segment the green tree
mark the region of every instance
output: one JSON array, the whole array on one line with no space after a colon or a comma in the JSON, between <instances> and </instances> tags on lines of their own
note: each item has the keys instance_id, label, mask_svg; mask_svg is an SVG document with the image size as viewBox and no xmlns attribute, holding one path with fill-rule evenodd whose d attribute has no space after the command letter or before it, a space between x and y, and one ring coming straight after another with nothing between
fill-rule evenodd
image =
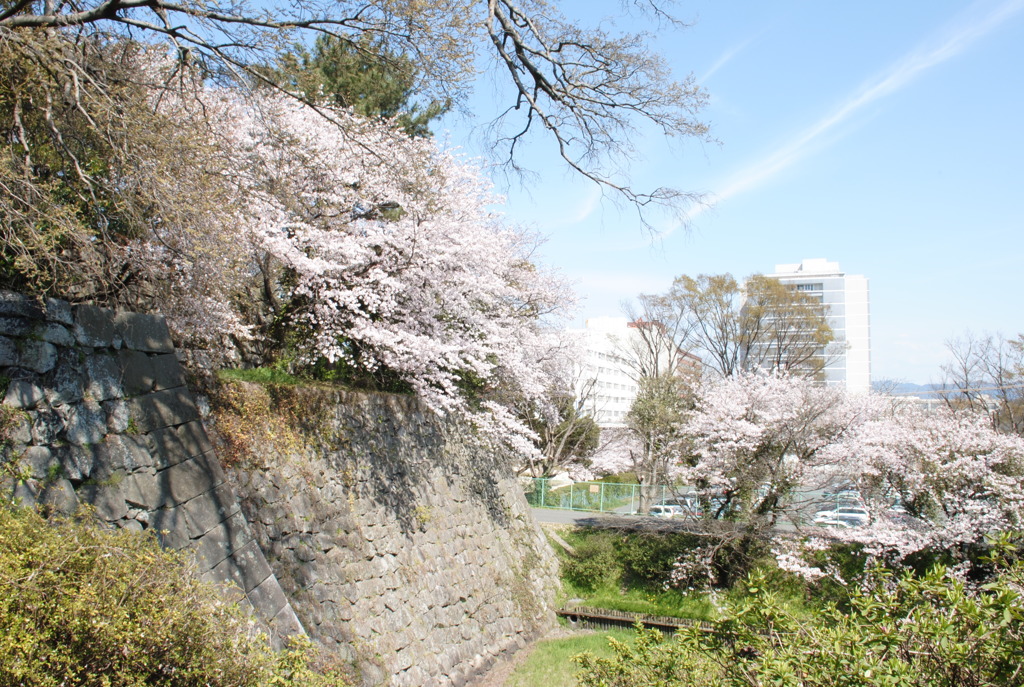
<instances>
[{"instance_id":1,"label":"green tree","mask_svg":"<svg viewBox=\"0 0 1024 687\"><path fill-rule=\"evenodd\" d=\"M724 376L731 376L741 370L767 369L812 377L820 377L835 337L827 321L827 309L819 301L773 278L753 274L742 285L730 273L719 275L679 276L663 299L665 307L690 324L688 336L683 346L700 354L705 365Z\"/></svg>"},{"instance_id":2,"label":"green tree","mask_svg":"<svg viewBox=\"0 0 1024 687\"><path fill-rule=\"evenodd\" d=\"M689 441L679 430L688 413L694 409L697 379L693 371L680 370L673 374L668 373L657 376L641 377L638 381L638 392L625 418L627 429L632 439L630 453L631 462L640 486L640 512L647 513L654 504L658 494L657 486L673 484L676 466L686 461L689 454Z\"/></svg>"},{"instance_id":3,"label":"green tree","mask_svg":"<svg viewBox=\"0 0 1024 687\"><path fill-rule=\"evenodd\" d=\"M425 105L414 101L419 74L414 62L410 57L389 52L383 42L365 36L355 42L325 35L316 38L312 51L300 45L280 55L274 69L268 71L272 79L286 89L299 91L308 101L317 102L325 99L332 105L351 108L360 115L372 118L394 118L397 124L411 136L430 136L430 122L449 111L451 100L431 100Z\"/></svg>"}]
</instances>

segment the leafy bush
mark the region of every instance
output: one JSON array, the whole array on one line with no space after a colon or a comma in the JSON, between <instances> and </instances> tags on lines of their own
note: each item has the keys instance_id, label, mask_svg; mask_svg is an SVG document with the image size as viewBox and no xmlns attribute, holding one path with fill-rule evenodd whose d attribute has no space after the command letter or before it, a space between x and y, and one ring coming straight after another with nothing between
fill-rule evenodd
<instances>
[{"instance_id":1,"label":"leafy bush","mask_svg":"<svg viewBox=\"0 0 1024 687\"><path fill-rule=\"evenodd\" d=\"M615 539L614 534L607 532L595 532L581 539L575 546L575 552L569 559L564 561L562 567L562 576L574 586L585 591L593 591L606 585L617 583L622 573L622 565L616 560Z\"/></svg>"},{"instance_id":2,"label":"leafy bush","mask_svg":"<svg viewBox=\"0 0 1024 687\"><path fill-rule=\"evenodd\" d=\"M665 585L677 560L683 552L701 546L700 537L688 534L636 532L624 535L616 542L616 552L623 569L626 581L632 585L661 587Z\"/></svg>"},{"instance_id":3,"label":"leafy bush","mask_svg":"<svg viewBox=\"0 0 1024 687\"><path fill-rule=\"evenodd\" d=\"M46 520L32 510L0 507L0 684L27 687L56 687L64 685L101 685L105 687L136 687L147 685L194 687L321 686L346 684L339 675L320 676L309 668L309 643L276 654L240 609L224 600L214 588L197 580L182 554L161 550L153 537L130 532L102 530L84 518Z\"/></svg>"},{"instance_id":4,"label":"leafy bush","mask_svg":"<svg viewBox=\"0 0 1024 687\"><path fill-rule=\"evenodd\" d=\"M809 618L789 612L763 575L755 573L748 578L748 595L730 604L712 634L690 629L667 641L657 631L642 631L634 646L613 642L614 659L582 654L574 658L581 668L578 678L580 687L639 687L643 685L729 687L772 685L800 685L804 687L862 687L900 685L927 687L1009 686L1022 684L1021 654L1024 650L1023 565L1001 558L994 566L996 574L987 584L974 586L939 565L921 577L908 572L899 577L880 567L869 572L862 585L850 585L846 613L832 605Z\"/></svg>"}]
</instances>

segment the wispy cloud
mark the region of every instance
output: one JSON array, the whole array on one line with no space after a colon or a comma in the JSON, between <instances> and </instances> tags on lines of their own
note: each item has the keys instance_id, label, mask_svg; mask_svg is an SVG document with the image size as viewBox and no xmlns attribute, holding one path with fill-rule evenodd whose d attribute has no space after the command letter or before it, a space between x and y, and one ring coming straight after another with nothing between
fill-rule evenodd
<instances>
[{"instance_id":1,"label":"wispy cloud","mask_svg":"<svg viewBox=\"0 0 1024 687\"><path fill-rule=\"evenodd\" d=\"M603 196L600 188L595 185L590 185L585 198L569 212L561 218L561 224L566 225L572 225L582 222L591 216L599 208Z\"/></svg>"},{"instance_id":2,"label":"wispy cloud","mask_svg":"<svg viewBox=\"0 0 1024 687\"><path fill-rule=\"evenodd\" d=\"M698 79L699 83L704 84L717 72L728 63L749 44L749 40L729 49Z\"/></svg>"},{"instance_id":3,"label":"wispy cloud","mask_svg":"<svg viewBox=\"0 0 1024 687\"><path fill-rule=\"evenodd\" d=\"M831 132L869 104L901 90L926 71L962 53L977 41L999 27L1024 8L1024 0L1012 0L1001 3L990 11L960 18L952 28L933 37L892 65L882 73L864 84L834 110L810 126L771 154L745 167L726 182L725 186L714 193L714 202L718 203L757 186L798 162L820 146L825 135ZM690 222L711 206L703 205L692 209L687 218ZM681 222L663 235L667 235L680 227Z\"/></svg>"}]
</instances>

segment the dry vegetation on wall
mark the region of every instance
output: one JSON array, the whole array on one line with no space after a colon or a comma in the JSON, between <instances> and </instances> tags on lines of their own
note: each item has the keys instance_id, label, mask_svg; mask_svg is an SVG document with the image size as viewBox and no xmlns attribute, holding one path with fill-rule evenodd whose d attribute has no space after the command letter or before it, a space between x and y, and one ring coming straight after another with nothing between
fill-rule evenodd
<instances>
[{"instance_id":1,"label":"dry vegetation on wall","mask_svg":"<svg viewBox=\"0 0 1024 687\"><path fill-rule=\"evenodd\" d=\"M326 385L313 382L292 383L262 383L237 380L225 374L205 381L203 391L209 397L219 454L226 467L263 468L268 446L273 448L276 456L296 455L313 444L337 451L346 441L331 425L333 394L325 393Z\"/></svg>"},{"instance_id":2,"label":"dry vegetation on wall","mask_svg":"<svg viewBox=\"0 0 1024 687\"><path fill-rule=\"evenodd\" d=\"M220 438L219 454L225 466L259 467L264 455L256 448L261 445L273 445L280 448L283 455L296 453L304 447L304 439L296 430L296 417L302 410L294 405L294 394L289 393L286 387L227 381L214 381L207 390L215 419L216 435Z\"/></svg>"}]
</instances>

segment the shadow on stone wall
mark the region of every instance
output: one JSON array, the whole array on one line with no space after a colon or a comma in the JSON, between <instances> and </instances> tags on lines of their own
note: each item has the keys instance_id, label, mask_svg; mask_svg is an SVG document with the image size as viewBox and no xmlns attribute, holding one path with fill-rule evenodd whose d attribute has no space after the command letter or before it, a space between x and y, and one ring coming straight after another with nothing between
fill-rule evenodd
<instances>
[{"instance_id":1,"label":"shadow on stone wall","mask_svg":"<svg viewBox=\"0 0 1024 687\"><path fill-rule=\"evenodd\" d=\"M6 478L5 494L13 501L68 513L75 511L81 502L92 505L98 518L113 527L156 532L164 547L193 550L204 579L227 585L225 593L250 605L276 638L304 631L258 546L206 433L162 317L114 311L50 299L41 304L16 294L0 292L0 373L5 379L4 416L10 420L2 457L23 479Z\"/></svg>"},{"instance_id":2,"label":"shadow on stone wall","mask_svg":"<svg viewBox=\"0 0 1024 687\"><path fill-rule=\"evenodd\" d=\"M302 439L283 450L272 441L256 442L254 459L225 468L183 375L163 318L49 300L42 304L14 294L0 292L0 373L3 377L2 460L17 476L0 481L5 497L67 513L88 502L109 526L158 533L164 546L194 551L204 578L224 584L226 596L249 604L277 638L304 630L341 660L357 663L365 685L462 685L502 653L519 647L552 625L556 563L506 463L465 428L442 422L410 397L309 388L291 390L293 432ZM263 387L241 385L249 394L268 393Z\"/></svg>"},{"instance_id":3,"label":"shadow on stone wall","mask_svg":"<svg viewBox=\"0 0 1024 687\"><path fill-rule=\"evenodd\" d=\"M326 646L353 646L367 685L383 680L395 685L463 684L504 652L518 648L553 624L554 586L558 577L554 558L532 516L506 460L476 439L470 430L439 420L411 397L309 388L275 388L279 406L301 415L302 441L284 452L271 441L251 452L256 462L228 470L261 546L309 633ZM252 396L269 392L261 386L235 383Z\"/></svg>"}]
</instances>

